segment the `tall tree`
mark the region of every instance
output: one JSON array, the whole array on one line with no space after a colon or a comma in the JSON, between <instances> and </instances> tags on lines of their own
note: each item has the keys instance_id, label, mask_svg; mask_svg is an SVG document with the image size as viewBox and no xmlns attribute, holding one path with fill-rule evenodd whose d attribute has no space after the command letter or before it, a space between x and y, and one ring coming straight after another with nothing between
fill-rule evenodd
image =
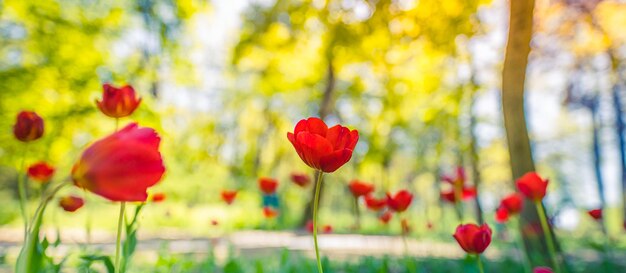
<instances>
[{"instance_id":1,"label":"tall tree","mask_svg":"<svg viewBox=\"0 0 626 273\"><path fill-rule=\"evenodd\" d=\"M535 0L517 0L510 2L510 15L508 39L502 75L502 106L513 181L526 173L535 170L530 144L524 109L524 97L526 72L530 50L530 43L533 31L533 15ZM526 202L521 216L520 226L526 250L533 265L545 264L549 262L549 256L545 242L546 236L540 231L531 227L540 226L539 217L532 203Z\"/></svg>"}]
</instances>

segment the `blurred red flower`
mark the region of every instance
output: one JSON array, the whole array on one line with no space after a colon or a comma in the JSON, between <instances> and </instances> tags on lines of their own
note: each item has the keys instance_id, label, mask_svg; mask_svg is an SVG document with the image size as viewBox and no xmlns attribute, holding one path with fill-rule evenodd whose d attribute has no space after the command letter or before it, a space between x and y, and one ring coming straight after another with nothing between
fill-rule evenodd
<instances>
[{"instance_id":1,"label":"blurred red flower","mask_svg":"<svg viewBox=\"0 0 626 273\"><path fill-rule=\"evenodd\" d=\"M412 202L413 196L411 193L406 190L402 190L393 195L387 192L387 204L390 209L396 212L402 212L406 210Z\"/></svg>"},{"instance_id":2,"label":"blurred red flower","mask_svg":"<svg viewBox=\"0 0 626 273\"><path fill-rule=\"evenodd\" d=\"M443 191L440 193L440 197L444 200L451 203L457 203L458 201L456 197L456 195L453 189L451 189L447 191ZM467 200L475 197L476 195L476 191L474 187L464 187L461 194L461 199L463 200Z\"/></svg>"},{"instance_id":3,"label":"blurred red flower","mask_svg":"<svg viewBox=\"0 0 626 273\"><path fill-rule=\"evenodd\" d=\"M277 209L270 207L264 207L263 209L263 213L266 218L270 219L274 218L278 216L279 212Z\"/></svg>"},{"instance_id":4,"label":"blurred red flower","mask_svg":"<svg viewBox=\"0 0 626 273\"><path fill-rule=\"evenodd\" d=\"M275 193L278 186L278 182L277 180L272 178L263 177L258 180L259 186L262 192L268 195L274 194Z\"/></svg>"},{"instance_id":5,"label":"blurred red flower","mask_svg":"<svg viewBox=\"0 0 626 273\"><path fill-rule=\"evenodd\" d=\"M481 227L475 224L463 224L458 226L453 236L457 241L463 250L469 254L480 254L484 252L491 242L492 236L492 232L488 225L484 223Z\"/></svg>"},{"instance_id":6,"label":"blurred red flower","mask_svg":"<svg viewBox=\"0 0 626 273\"><path fill-rule=\"evenodd\" d=\"M374 186L375 185L364 182L355 179L348 184L349 188L354 197L358 198L358 197L367 195L373 192L374 190Z\"/></svg>"},{"instance_id":7,"label":"blurred red flower","mask_svg":"<svg viewBox=\"0 0 626 273\"><path fill-rule=\"evenodd\" d=\"M516 185L519 190L525 197L534 201L540 201L546 195L546 191L548 184L548 180L542 179L535 171L527 173L516 181Z\"/></svg>"},{"instance_id":8,"label":"blurred red flower","mask_svg":"<svg viewBox=\"0 0 626 273\"><path fill-rule=\"evenodd\" d=\"M161 154L159 150L160 138L152 128L140 128L136 123L132 123L121 130L90 145L83 153L81 157L75 164L72 170L71 175L75 185L88 190L112 201L138 201L145 202L148 196L147 189L160 181L165 171Z\"/></svg>"},{"instance_id":9,"label":"blurred red flower","mask_svg":"<svg viewBox=\"0 0 626 273\"><path fill-rule=\"evenodd\" d=\"M454 175L449 175L445 174L441 176L441 179L445 182L449 183L454 186L460 186L458 187L465 185L466 179L464 168L460 166L458 166Z\"/></svg>"},{"instance_id":10,"label":"blurred red flower","mask_svg":"<svg viewBox=\"0 0 626 273\"><path fill-rule=\"evenodd\" d=\"M41 138L44 132L44 123L42 118L34 112L30 111L21 111L17 116L15 126L14 124L13 131L14 135L19 141L26 142L30 142Z\"/></svg>"},{"instance_id":11,"label":"blurred red flower","mask_svg":"<svg viewBox=\"0 0 626 273\"><path fill-rule=\"evenodd\" d=\"M603 213L602 209L592 209L587 212L589 216L593 218L593 219L597 221L602 219L603 217Z\"/></svg>"},{"instance_id":12,"label":"blurred red flower","mask_svg":"<svg viewBox=\"0 0 626 273\"><path fill-rule=\"evenodd\" d=\"M309 233L313 233L314 228L312 220L308 220L305 225L305 230ZM333 231L333 227L330 225L324 225L321 229L323 233L332 233Z\"/></svg>"},{"instance_id":13,"label":"blurred red flower","mask_svg":"<svg viewBox=\"0 0 626 273\"><path fill-rule=\"evenodd\" d=\"M324 225L322 229L322 232L325 233L332 233L333 231L333 227L330 225Z\"/></svg>"},{"instance_id":14,"label":"blurred red flower","mask_svg":"<svg viewBox=\"0 0 626 273\"><path fill-rule=\"evenodd\" d=\"M301 187L306 187L311 181L309 175L301 173L292 173L291 176L291 181Z\"/></svg>"},{"instance_id":15,"label":"blurred red flower","mask_svg":"<svg viewBox=\"0 0 626 273\"><path fill-rule=\"evenodd\" d=\"M229 205L233 203L238 193L238 191L236 190L222 190L221 195L222 200L227 204Z\"/></svg>"},{"instance_id":16,"label":"blurred red flower","mask_svg":"<svg viewBox=\"0 0 626 273\"><path fill-rule=\"evenodd\" d=\"M496 210L495 217L496 222L500 223L504 223L507 221L508 221L510 215L507 209L501 206Z\"/></svg>"},{"instance_id":17,"label":"blurred red flower","mask_svg":"<svg viewBox=\"0 0 626 273\"><path fill-rule=\"evenodd\" d=\"M553 273L552 269L548 267L536 267L533 269L533 273Z\"/></svg>"},{"instance_id":18,"label":"blurred red flower","mask_svg":"<svg viewBox=\"0 0 626 273\"><path fill-rule=\"evenodd\" d=\"M364 200L367 208L373 211L379 211L386 207L387 205L387 198L385 197L378 199L373 196L373 195L370 194L365 196Z\"/></svg>"},{"instance_id":19,"label":"blurred red flower","mask_svg":"<svg viewBox=\"0 0 626 273\"><path fill-rule=\"evenodd\" d=\"M312 220L308 220L305 225L305 229L307 232L312 233L314 229L313 221Z\"/></svg>"},{"instance_id":20,"label":"blurred red flower","mask_svg":"<svg viewBox=\"0 0 626 273\"><path fill-rule=\"evenodd\" d=\"M53 175L55 171L55 168L44 162L38 162L28 167L27 174L29 178L33 180L43 184L49 182Z\"/></svg>"},{"instance_id":21,"label":"blurred red flower","mask_svg":"<svg viewBox=\"0 0 626 273\"><path fill-rule=\"evenodd\" d=\"M141 98L137 98L134 90L132 86L126 85L120 88L115 87L107 83L103 84L103 97L102 101L96 100L96 104L102 113L110 117L119 118L128 116L132 114L141 102Z\"/></svg>"},{"instance_id":22,"label":"blurred red flower","mask_svg":"<svg viewBox=\"0 0 626 273\"><path fill-rule=\"evenodd\" d=\"M509 213L510 214L517 214L521 212L523 207L523 196L517 193L515 193L507 196L501 200L500 206L505 208Z\"/></svg>"},{"instance_id":23,"label":"blurred red flower","mask_svg":"<svg viewBox=\"0 0 626 273\"><path fill-rule=\"evenodd\" d=\"M287 136L290 141L305 164L317 170L328 173L333 172L349 161L359 138L357 130L349 130L348 128L338 125L329 128L320 118L312 117L299 121L295 127L294 133L288 132Z\"/></svg>"},{"instance_id":24,"label":"blurred red flower","mask_svg":"<svg viewBox=\"0 0 626 273\"><path fill-rule=\"evenodd\" d=\"M65 196L65 197L59 199L59 204L65 211L70 212L74 212L80 208L84 205L84 201L82 198L74 196Z\"/></svg>"},{"instance_id":25,"label":"blurred red flower","mask_svg":"<svg viewBox=\"0 0 626 273\"><path fill-rule=\"evenodd\" d=\"M151 201L155 203L159 203L165 201L166 197L166 194L162 192L158 192L160 193L156 193L151 197Z\"/></svg>"},{"instance_id":26,"label":"blurred red flower","mask_svg":"<svg viewBox=\"0 0 626 273\"><path fill-rule=\"evenodd\" d=\"M523 207L523 196L518 193L514 193L509 195L502 199L498 208L496 211L496 219L499 223L503 223L507 221L509 217L520 213Z\"/></svg>"},{"instance_id":27,"label":"blurred red flower","mask_svg":"<svg viewBox=\"0 0 626 273\"><path fill-rule=\"evenodd\" d=\"M379 220L384 224L388 224L391 219L392 219L393 213L390 211L386 211L379 216Z\"/></svg>"}]
</instances>

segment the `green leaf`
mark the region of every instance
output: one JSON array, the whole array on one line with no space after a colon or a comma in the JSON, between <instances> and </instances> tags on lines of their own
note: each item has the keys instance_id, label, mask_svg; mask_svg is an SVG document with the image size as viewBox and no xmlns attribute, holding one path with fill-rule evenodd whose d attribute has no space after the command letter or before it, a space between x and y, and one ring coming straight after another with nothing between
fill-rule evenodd
<instances>
[{"instance_id":1,"label":"green leaf","mask_svg":"<svg viewBox=\"0 0 626 273\"><path fill-rule=\"evenodd\" d=\"M42 223L43 215L47 204L43 204L40 210L37 211L36 215L26 239L26 240L21 250L16 263L16 273L36 273L43 272L44 266L44 257L43 250L45 249L39 242L39 234Z\"/></svg>"},{"instance_id":2,"label":"green leaf","mask_svg":"<svg viewBox=\"0 0 626 273\"><path fill-rule=\"evenodd\" d=\"M240 264L235 260L229 260L225 266L224 267L224 273L244 273L244 272Z\"/></svg>"},{"instance_id":3,"label":"green leaf","mask_svg":"<svg viewBox=\"0 0 626 273\"><path fill-rule=\"evenodd\" d=\"M109 256L99 255L85 255L80 257L80 259L84 262L83 266L87 269L89 270L90 266L95 262L102 262L105 267L106 268L108 273L114 273L115 269L113 264Z\"/></svg>"}]
</instances>

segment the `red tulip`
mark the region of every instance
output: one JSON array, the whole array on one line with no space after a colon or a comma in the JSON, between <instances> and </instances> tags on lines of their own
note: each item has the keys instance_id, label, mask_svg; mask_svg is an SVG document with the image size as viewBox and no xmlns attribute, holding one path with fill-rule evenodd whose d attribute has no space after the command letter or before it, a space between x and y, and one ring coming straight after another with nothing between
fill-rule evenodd
<instances>
[{"instance_id":1,"label":"red tulip","mask_svg":"<svg viewBox=\"0 0 626 273\"><path fill-rule=\"evenodd\" d=\"M603 217L603 213L602 209L593 209L588 211L588 215L592 217L594 220L598 221L602 219Z\"/></svg>"},{"instance_id":2,"label":"red tulip","mask_svg":"<svg viewBox=\"0 0 626 273\"><path fill-rule=\"evenodd\" d=\"M75 185L88 190L112 201L136 201L145 202L148 196L147 189L160 181L165 171L161 155L159 151L160 138L152 128L140 128L136 123L132 123L121 130L90 145L83 153L81 157L75 164L72 170L71 175Z\"/></svg>"},{"instance_id":3,"label":"red tulip","mask_svg":"<svg viewBox=\"0 0 626 273\"><path fill-rule=\"evenodd\" d=\"M388 224L391 219L393 215L394 214L390 211L387 211L385 212L379 216L379 220L384 224Z\"/></svg>"},{"instance_id":4,"label":"red tulip","mask_svg":"<svg viewBox=\"0 0 626 273\"><path fill-rule=\"evenodd\" d=\"M553 273L552 269L548 267L536 267L533 269L533 273Z\"/></svg>"},{"instance_id":5,"label":"red tulip","mask_svg":"<svg viewBox=\"0 0 626 273\"><path fill-rule=\"evenodd\" d=\"M294 133L288 133L287 136L290 141L305 164L317 170L329 173L335 171L350 160L354 149L358 140L358 131L349 129L340 125L337 125L330 128L319 118L312 117L307 119L299 121L295 127Z\"/></svg>"},{"instance_id":6,"label":"red tulip","mask_svg":"<svg viewBox=\"0 0 626 273\"><path fill-rule=\"evenodd\" d=\"M312 220L308 220L305 225L305 230L310 233L313 233L314 228ZM321 229L323 233L332 233L333 231L333 227L330 225L324 225Z\"/></svg>"},{"instance_id":7,"label":"red tulip","mask_svg":"<svg viewBox=\"0 0 626 273\"><path fill-rule=\"evenodd\" d=\"M262 192L268 195L274 194L276 191L278 185L278 181L277 180L272 178L263 177L258 180L259 186Z\"/></svg>"},{"instance_id":8,"label":"red tulip","mask_svg":"<svg viewBox=\"0 0 626 273\"><path fill-rule=\"evenodd\" d=\"M141 98L137 98L134 90L132 86L128 85L118 88L106 83L103 86L103 97L102 101L96 100L96 104L102 113L110 117L119 118L128 116L132 114L141 102Z\"/></svg>"},{"instance_id":9,"label":"red tulip","mask_svg":"<svg viewBox=\"0 0 626 273\"><path fill-rule=\"evenodd\" d=\"M30 111L21 111L17 116L15 126L14 124L13 131L14 135L19 141L26 142L30 142L41 138L44 132L44 124L43 119L34 112Z\"/></svg>"},{"instance_id":10,"label":"red tulip","mask_svg":"<svg viewBox=\"0 0 626 273\"><path fill-rule=\"evenodd\" d=\"M443 191L439 194L442 199L451 203L457 203L458 201L456 197L456 195L453 189L447 191ZM476 191L474 187L465 187L462 191L461 196L462 194L461 199L463 200L467 200L472 198L476 196Z\"/></svg>"},{"instance_id":11,"label":"red tulip","mask_svg":"<svg viewBox=\"0 0 626 273\"><path fill-rule=\"evenodd\" d=\"M442 175L441 179L445 182L447 182L455 186L462 186L464 185L466 181L466 177L465 172L463 167L460 166L456 168L456 172L454 176L448 175Z\"/></svg>"},{"instance_id":12,"label":"red tulip","mask_svg":"<svg viewBox=\"0 0 626 273\"><path fill-rule=\"evenodd\" d=\"M308 220L305 225L305 229L308 231L306 232L313 233L314 227L312 220Z\"/></svg>"},{"instance_id":13,"label":"red tulip","mask_svg":"<svg viewBox=\"0 0 626 273\"><path fill-rule=\"evenodd\" d=\"M480 254L484 252L491 242L492 232L488 225L484 223L481 227L475 224L462 224L457 227L456 231L453 236L457 241L463 250L469 254Z\"/></svg>"},{"instance_id":14,"label":"red tulip","mask_svg":"<svg viewBox=\"0 0 626 273\"><path fill-rule=\"evenodd\" d=\"M503 223L507 221L508 221L510 214L509 216L509 211L504 207L501 206L496 210L495 219L498 223Z\"/></svg>"},{"instance_id":15,"label":"red tulip","mask_svg":"<svg viewBox=\"0 0 626 273\"><path fill-rule=\"evenodd\" d=\"M527 173L516 181L517 187L519 190L525 197L534 201L540 201L546 195L546 191L548 183L548 181L541 178L537 173L533 172Z\"/></svg>"},{"instance_id":16,"label":"red tulip","mask_svg":"<svg viewBox=\"0 0 626 273\"><path fill-rule=\"evenodd\" d=\"M510 214L517 214L521 212L523 207L523 197L519 194L518 193L514 193L507 196L501 200L500 206L506 209L509 213Z\"/></svg>"},{"instance_id":17,"label":"red tulip","mask_svg":"<svg viewBox=\"0 0 626 273\"><path fill-rule=\"evenodd\" d=\"M232 204L234 201L238 193L238 191L234 190L222 190L221 195L222 200L228 205Z\"/></svg>"},{"instance_id":18,"label":"red tulip","mask_svg":"<svg viewBox=\"0 0 626 273\"><path fill-rule=\"evenodd\" d=\"M155 203L159 203L164 201L166 198L166 194L161 192L157 193L156 193L151 197L151 201Z\"/></svg>"},{"instance_id":19,"label":"red tulip","mask_svg":"<svg viewBox=\"0 0 626 273\"><path fill-rule=\"evenodd\" d=\"M292 173L291 176L291 181L301 187L306 187L311 181L309 175L305 174L297 173Z\"/></svg>"},{"instance_id":20,"label":"red tulip","mask_svg":"<svg viewBox=\"0 0 626 273\"><path fill-rule=\"evenodd\" d=\"M509 217L520 213L523 207L523 199L522 195L518 193L514 193L509 195L502 199L498 208L496 211L496 221L500 223L504 223L504 222L508 221Z\"/></svg>"},{"instance_id":21,"label":"red tulip","mask_svg":"<svg viewBox=\"0 0 626 273\"><path fill-rule=\"evenodd\" d=\"M43 184L49 182L53 175L55 171L55 168L51 166L44 162L38 162L28 167L27 173L28 177L35 181L39 182Z\"/></svg>"},{"instance_id":22,"label":"red tulip","mask_svg":"<svg viewBox=\"0 0 626 273\"><path fill-rule=\"evenodd\" d=\"M358 198L358 197L367 195L374 191L374 185L357 180L354 180L349 184L349 188L354 197Z\"/></svg>"},{"instance_id":23,"label":"red tulip","mask_svg":"<svg viewBox=\"0 0 626 273\"><path fill-rule=\"evenodd\" d=\"M324 227L323 225L322 232L325 233L332 233L333 231L333 227L330 225L325 225Z\"/></svg>"},{"instance_id":24,"label":"red tulip","mask_svg":"<svg viewBox=\"0 0 626 273\"><path fill-rule=\"evenodd\" d=\"M82 198L74 196L65 196L59 200L59 204L65 211L70 212L74 212L80 208L84 205L84 201Z\"/></svg>"},{"instance_id":25,"label":"red tulip","mask_svg":"<svg viewBox=\"0 0 626 273\"><path fill-rule=\"evenodd\" d=\"M279 212L278 210L271 207L264 207L263 209L263 213L265 217L269 219L274 218L278 216Z\"/></svg>"},{"instance_id":26,"label":"red tulip","mask_svg":"<svg viewBox=\"0 0 626 273\"><path fill-rule=\"evenodd\" d=\"M392 196L391 194L387 193L387 204L391 210L395 211L396 212L402 212L406 210L412 202L413 196L411 193L405 190L401 190L394 195Z\"/></svg>"},{"instance_id":27,"label":"red tulip","mask_svg":"<svg viewBox=\"0 0 626 273\"><path fill-rule=\"evenodd\" d=\"M386 207L387 205L387 201L386 197L378 199L373 196L370 194L371 195L366 195L364 199L366 204L367 208L373 211L379 211Z\"/></svg>"}]
</instances>

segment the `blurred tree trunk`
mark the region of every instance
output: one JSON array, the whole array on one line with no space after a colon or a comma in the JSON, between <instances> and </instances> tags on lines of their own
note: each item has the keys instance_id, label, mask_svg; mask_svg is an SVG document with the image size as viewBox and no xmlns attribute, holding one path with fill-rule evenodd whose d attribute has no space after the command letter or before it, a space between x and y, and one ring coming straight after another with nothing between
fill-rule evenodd
<instances>
[{"instance_id":1,"label":"blurred tree trunk","mask_svg":"<svg viewBox=\"0 0 626 273\"><path fill-rule=\"evenodd\" d=\"M335 70L332 63L332 58L329 54L328 59L327 76L327 80L325 88L319 109L318 115L323 121L332 111L332 96L334 92L335 88ZM310 194L310 198L304 210L303 217L300 222L300 226L305 226L307 222L312 219L313 211L313 204L315 192L314 190L316 186L317 181L316 180L311 188ZM320 190L320 204L321 204L324 191L324 183L322 183ZM315 171L313 178L318 177L318 171Z\"/></svg>"},{"instance_id":2,"label":"blurred tree trunk","mask_svg":"<svg viewBox=\"0 0 626 273\"><path fill-rule=\"evenodd\" d=\"M619 91L620 90L617 84L613 86L613 93L612 91L614 107L616 123L616 129L618 144L620 155L621 174L620 174L622 189L622 198L623 214L622 223L624 224L624 228L626 228L626 142L624 138L624 126L622 103Z\"/></svg>"},{"instance_id":3,"label":"blurred tree trunk","mask_svg":"<svg viewBox=\"0 0 626 273\"><path fill-rule=\"evenodd\" d=\"M605 197L604 192L604 182L602 174L602 169L600 137L600 123L598 115L598 103L599 98L595 95L590 103L589 108L591 113L592 123L592 150L593 156L594 174L595 174L598 191L599 198L601 203L601 208L604 209L606 205Z\"/></svg>"},{"instance_id":4,"label":"blurred tree trunk","mask_svg":"<svg viewBox=\"0 0 626 273\"><path fill-rule=\"evenodd\" d=\"M502 106L513 181L528 172L535 170L526 123L524 108L524 100L525 78L532 35L534 0L516 0L510 2L510 23L502 77ZM547 264L551 263L545 242L546 237L541 230L538 215L533 204L526 201L520 219L520 227L527 254L533 265Z\"/></svg>"},{"instance_id":5,"label":"blurred tree trunk","mask_svg":"<svg viewBox=\"0 0 626 273\"><path fill-rule=\"evenodd\" d=\"M611 39L608 34L597 21L597 19L591 11L587 11L591 18L591 22L594 28L602 34L606 40L611 42L608 47L606 52L611 62L611 67L612 95L615 115L616 131L617 138L620 156L620 174L622 189L622 198L623 216L622 220L623 228L626 229L626 145L624 135L625 126L623 116L623 108L620 91L620 85L624 80L619 70L620 61L617 54Z\"/></svg>"},{"instance_id":6,"label":"blurred tree trunk","mask_svg":"<svg viewBox=\"0 0 626 273\"><path fill-rule=\"evenodd\" d=\"M474 111L473 111L476 98L476 85L472 83L471 88L472 88L471 92L469 109L470 119L470 127L469 133L470 139L469 148L470 162L472 174L472 179L478 194L480 191L481 178L480 167L476 129L476 117ZM484 223L484 218L482 209L478 195L475 199L475 207L477 222L481 224Z\"/></svg>"}]
</instances>

